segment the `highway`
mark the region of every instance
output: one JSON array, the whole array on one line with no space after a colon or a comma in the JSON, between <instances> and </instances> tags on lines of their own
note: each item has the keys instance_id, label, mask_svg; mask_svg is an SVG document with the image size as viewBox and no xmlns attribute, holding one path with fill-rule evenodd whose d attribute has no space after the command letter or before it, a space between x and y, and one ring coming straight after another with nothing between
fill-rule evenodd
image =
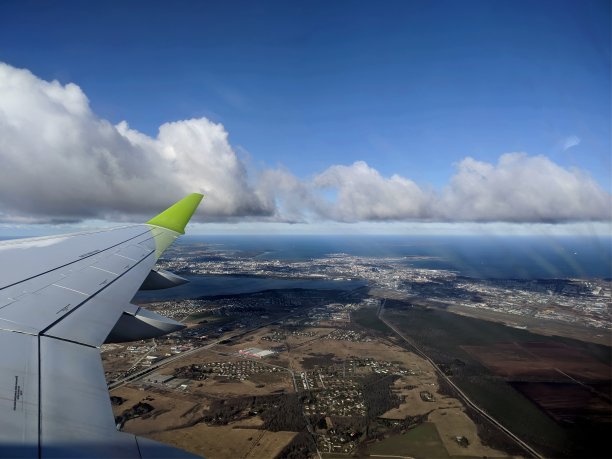
<instances>
[{"instance_id":1,"label":"highway","mask_svg":"<svg viewBox=\"0 0 612 459\"><path fill-rule=\"evenodd\" d=\"M394 325L390 323L383 317L384 313L384 299L378 310L378 318L388 327L392 330L413 349L415 350L417 354L426 360L432 365L439 376L443 379L451 386L462 401L476 411L486 419L501 430L525 451L533 457L540 459L545 457L513 433L485 411L477 405L438 367L436 363L411 341L402 334Z\"/></svg>"},{"instance_id":2,"label":"highway","mask_svg":"<svg viewBox=\"0 0 612 459\"><path fill-rule=\"evenodd\" d=\"M195 348L170 357L165 358L150 366L127 376L108 385L109 391L122 386L128 383L139 379L150 373L175 361L196 353L203 350L212 348L222 341L234 339L251 332L269 325L275 322L281 321L300 313L295 311L295 313L260 324L229 336L224 336L216 340Z\"/></svg>"},{"instance_id":3,"label":"highway","mask_svg":"<svg viewBox=\"0 0 612 459\"><path fill-rule=\"evenodd\" d=\"M138 379L155 370L182 358L186 357L204 349L210 348L219 343L222 339L212 342L211 342L204 346L198 347L164 359L142 370L133 373L108 385L108 389L112 390L122 386L130 382Z\"/></svg>"}]
</instances>

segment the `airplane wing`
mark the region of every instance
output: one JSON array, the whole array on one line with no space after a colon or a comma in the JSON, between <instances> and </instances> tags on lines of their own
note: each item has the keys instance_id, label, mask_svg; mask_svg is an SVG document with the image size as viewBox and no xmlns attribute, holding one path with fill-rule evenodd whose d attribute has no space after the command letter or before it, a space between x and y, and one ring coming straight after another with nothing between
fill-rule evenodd
<instances>
[{"instance_id":1,"label":"airplane wing","mask_svg":"<svg viewBox=\"0 0 612 459\"><path fill-rule=\"evenodd\" d=\"M0 458L100 458L197 457L183 451L116 430L99 350L100 344L155 337L184 327L178 323L129 303L140 288L163 288L184 282L180 277L153 267L165 249L180 235L202 199L201 194L191 194L145 224L59 236L6 241L0 243Z\"/></svg>"}]
</instances>

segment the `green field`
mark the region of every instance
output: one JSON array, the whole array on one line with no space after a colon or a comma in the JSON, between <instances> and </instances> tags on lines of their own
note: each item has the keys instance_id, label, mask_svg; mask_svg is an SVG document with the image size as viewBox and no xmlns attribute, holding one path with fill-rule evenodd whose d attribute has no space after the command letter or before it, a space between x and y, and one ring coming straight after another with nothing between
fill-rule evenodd
<instances>
[{"instance_id":1,"label":"green field","mask_svg":"<svg viewBox=\"0 0 612 459\"><path fill-rule=\"evenodd\" d=\"M183 320L183 322L196 322L207 321L207 324L218 326L222 325L235 319L232 318L232 317L212 315L207 311L203 312L197 312L190 315Z\"/></svg>"},{"instance_id":2,"label":"green field","mask_svg":"<svg viewBox=\"0 0 612 459\"><path fill-rule=\"evenodd\" d=\"M363 327L381 332L387 334L391 331L377 316L378 307L364 307L352 313L351 316L352 321Z\"/></svg>"},{"instance_id":3,"label":"green field","mask_svg":"<svg viewBox=\"0 0 612 459\"><path fill-rule=\"evenodd\" d=\"M417 427L403 434L392 436L386 439L371 445L368 449L369 454L413 457L418 459L423 458L450 458L433 423L423 423Z\"/></svg>"}]
</instances>

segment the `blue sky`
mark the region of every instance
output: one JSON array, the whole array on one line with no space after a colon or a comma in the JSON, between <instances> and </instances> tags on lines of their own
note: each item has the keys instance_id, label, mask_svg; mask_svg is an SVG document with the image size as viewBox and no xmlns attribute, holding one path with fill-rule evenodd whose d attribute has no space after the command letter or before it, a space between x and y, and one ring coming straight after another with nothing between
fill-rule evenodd
<instances>
[{"instance_id":1,"label":"blue sky","mask_svg":"<svg viewBox=\"0 0 612 459\"><path fill-rule=\"evenodd\" d=\"M174 1L119 2L11 1L0 2L0 61L17 68L27 69L41 79L77 84L90 101L92 112L114 124L126 119L130 127L154 138L162 123L204 117L224 126L232 146L249 169L284 167L300 180L307 180L329 167L363 161L386 178L396 173L417 183L421 188L443 189L456 171L456 164L468 157L494 165L502 154L511 152L544 155L561 168L577 168L589 174L604 190L612 190L610 106L611 94L611 14L609 1L466 1L200 2Z\"/></svg>"}]
</instances>

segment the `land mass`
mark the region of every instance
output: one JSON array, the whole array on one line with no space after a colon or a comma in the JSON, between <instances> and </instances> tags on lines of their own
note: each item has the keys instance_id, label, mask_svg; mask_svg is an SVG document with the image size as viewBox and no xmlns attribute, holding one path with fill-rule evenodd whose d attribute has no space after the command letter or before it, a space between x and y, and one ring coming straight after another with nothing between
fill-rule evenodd
<instances>
[{"instance_id":1,"label":"land mass","mask_svg":"<svg viewBox=\"0 0 612 459\"><path fill-rule=\"evenodd\" d=\"M118 428L169 443L208 457L387 457L608 457L612 454L607 439L612 420L610 346L609 321L594 327L589 323L611 307L600 295L611 289L607 280L538 282L508 281L504 289L516 291L503 305L525 298L531 300L524 314L493 305L501 281L472 281L444 271L415 271L390 262L373 272L374 260L370 259L366 286L351 290L290 289L153 302L146 307L187 323L188 329L153 341L104 346L102 353ZM166 267L195 273L203 255L199 248L191 258L182 256L181 265L166 262ZM550 310L574 311L568 315L534 313L535 305L544 296L557 305ZM333 257L350 263L354 280L367 263L342 256ZM496 307L465 305L467 292L476 285L482 290L471 301ZM214 263L225 263L225 258L218 256ZM591 306L603 300L604 308Z\"/></svg>"}]
</instances>

